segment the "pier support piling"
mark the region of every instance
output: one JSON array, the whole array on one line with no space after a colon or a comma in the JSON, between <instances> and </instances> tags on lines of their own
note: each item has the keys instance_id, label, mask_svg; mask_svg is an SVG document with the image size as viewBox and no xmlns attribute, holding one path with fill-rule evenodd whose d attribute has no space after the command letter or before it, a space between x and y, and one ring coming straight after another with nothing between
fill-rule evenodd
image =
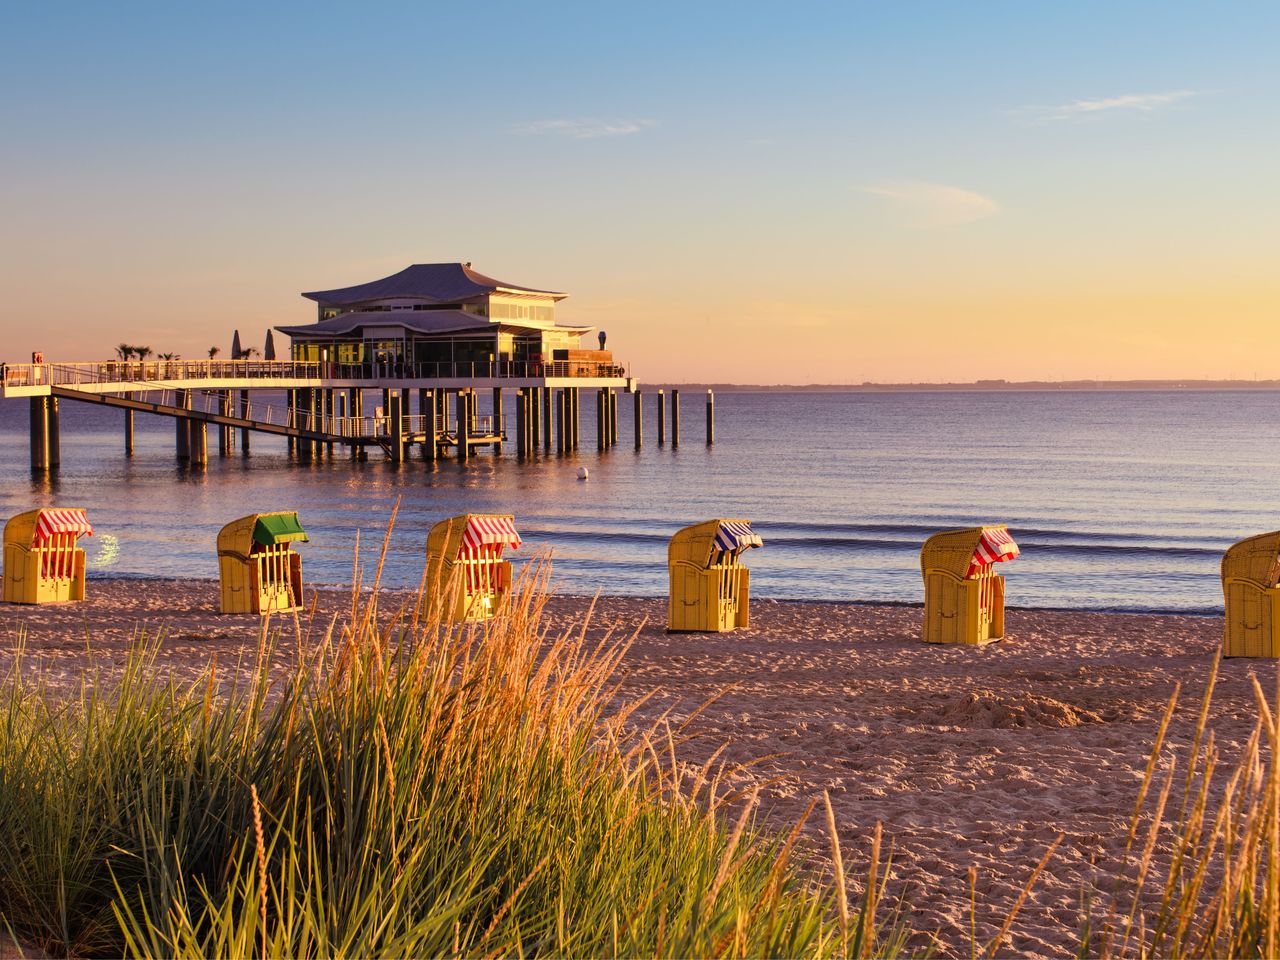
<instances>
[{"instance_id":1,"label":"pier support piling","mask_svg":"<svg viewBox=\"0 0 1280 960\"><path fill-rule=\"evenodd\" d=\"M580 388L575 387L570 389L570 449L576 452L580 447Z\"/></svg>"},{"instance_id":2,"label":"pier support piling","mask_svg":"<svg viewBox=\"0 0 1280 960\"><path fill-rule=\"evenodd\" d=\"M190 459L190 432L189 419L185 416L175 417L175 436L176 456L178 460L185 461ZM178 390L176 394L176 406L187 410L191 409L191 396L188 390Z\"/></svg>"},{"instance_id":3,"label":"pier support piling","mask_svg":"<svg viewBox=\"0 0 1280 960\"><path fill-rule=\"evenodd\" d=\"M706 402L706 443L709 447L714 444L715 435L714 418L714 408L715 404L713 391L708 388Z\"/></svg>"},{"instance_id":4,"label":"pier support piling","mask_svg":"<svg viewBox=\"0 0 1280 960\"><path fill-rule=\"evenodd\" d=\"M606 449L607 443L606 420L606 402L604 388L599 388L596 393L596 418L597 450L602 452Z\"/></svg>"},{"instance_id":5,"label":"pier support piling","mask_svg":"<svg viewBox=\"0 0 1280 960\"><path fill-rule=\"evenodd\" d=\"M251 408L250 401L250 392L247 390L240 390L240 414L242 419L250 419ZM241 450L242 456L250 456L250 440L251 430L242 427L241 434Z\"/></svg>"},{"instance_id":6,"label":"pier support piling","mask_svg":"<svg viewBox=\"0 0 1280 960\"><path fill-rule=\"evenodd\" d=\"M493 406L492 415L493 423L492 427L494 435L500 438L492 445L493 453L498 455L502 454L502 437L505 430L503 392L501 387L493 387L492 392L492 402Z\"/></svg>"},{"instance_id":7,"label":"pier support piling","mask_svg":"<svg viewBox=\"0 0 1280 960\"><path fill-rule=\"evenodd\" d=\"M608 429L609 443L610 447L616 446L618 439L618 400L616 391L610 388L606 392L608 403L608 411L609 415L608 424Z\"/></svg>"},{"instance_id":8,"label":"pier support piling","mask_svg":"<svg viewBox=\"0 0 1280 960\"><path fill-rule=\"evenodd\" d=\"M552 389L548 387L539 388L541 393L542 416L543 426L543 447L549 453L552 448L553 422L552 413Z\"/></svg>"},{"instance_id":9,"label":"pier support piling","mask_svg":"<svg viewBox=\"0 0 1280 960\"><path fill-rule=\"evenodd\" d=\"M521 460L525 454L526 431L525 416L525 388L518 388L516 398L516 455Z\"/></svg>"},{"instance_id":10,"label":"pier support piling","mask_svg":"<svg viewBox=\"0 0 1280 960\"><path fill-rule=\"evenodd\" d=\"M134 452L134 410L124 410L124 451L126 456L132 456ZM127 399L133 399L133 393L127 393L123 395Z\"/></svg>"},{"instance_id":11,"label":"pier support piling","mask_svg":"<svg viewBox=\"0 0 1280 960\"><path fill-rule=\"evenodd\" d=\"M60 405L59 398L51 396L48 400L48 446L47 444L49 469L56 472L60 466Z\"/></svg>"},{"instance_id":12,"label":"pier support piling","mask_svg":"<svg viewBox=\"0 0 1280 960\"><path fill-rule=\"evenodd\" d=\"M190 418L187 422L189 429L189 461L194 464L205 465L208 461L208 431L206 421Z\"/></svg>"},{"instance_id":13,"label":"pier support piling","mask_svg":"<svg viewBox=\"0 0 1280 960\"><path fill-rule=\"evenodd\" d=\"M469 432L470 410L470 401L466 390L458 390L456 400L456 421L457 455L459 461L464 463L469 459L470 453Z\"/></svg>"},{"instance_id":14,"label":"pier support piling","mask_svg":"<svg viewBox=\"0 0 1280 960\"><path fill-rule=\"evenodd\" d=\"M633 434L634 432L634 445L636 450L640 450L643 445L643 396L641 391L637 389L633 395L634 417Z\"/></svg>"},{"instance_id":15,"label":"pier support piling","mask_svg":"<svg viewBox=\"0 0 1280 960\"><path fill-rule=\"evenodd\" d=\"M230 454L233 444L233 431L231 427L220 424L217 428L218 434L218 451L220 457L225 457ZM216 393L219 405L219 412L224 416L234 416L232 393L228 390L221 390Z\"/></svg>"},{"instance_id":16,"label":"pier support piling","mask_svg":"<svg viewBox=\"0 0 1280 960\"><path fill-rule=\"evenodd\" d=\"M430 389L422 391L420 398L420 411L422 415L424 435L423 452L424 459L429 462L434 462L439 458L438 437L439 421L437 411L436 391Z\"/></svg>"},{"instance_id":17,"label":"pier support piling","mask_svg":"<svg viewBox=\"0 0 1280 960\"><path fill-rule=\"evenodd\" d=\"M402 393L393 390L388 399L388 435L391 457L391 462L398 465L404 461L404 441L403 400Z\"/></svg>"},{"instance_id":18,"label":"pier support piling","mask_svg":"<svg viewBox=\"0 0 1280 960\"><path fill-rule=\"evenodd\" d=\"M680 439L680 415L679 390L673 389L671 393L671 445L673 449L678 448Z\"/></svg>"},{"instance_id":19,"label":"pier support piling","mask_svg":"<svg viewBox=\"0 0 1280 960\"><path fill-rule=\"evenodd\" d=\"M31 468L33 472L46 472L50 469L49 447L49 396L35 396L30 398L30 450Z\"/></svg>"},{"instance_id":20,"label":"pier support piling","mask_svg":"<svg viewBox=\"0 0 1280 960\"><path fill-rule=\"evenodd\" d=\"M660 447L665 444L666 436L666 396L664 390L657 390L657 442Z\"/></svg>"}]
</instances>

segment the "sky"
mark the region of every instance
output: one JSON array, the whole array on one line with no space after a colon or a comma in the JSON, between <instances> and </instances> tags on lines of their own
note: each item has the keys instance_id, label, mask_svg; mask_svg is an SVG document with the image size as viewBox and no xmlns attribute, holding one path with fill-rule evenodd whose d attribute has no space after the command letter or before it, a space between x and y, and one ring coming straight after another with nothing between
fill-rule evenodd
<instances>
[{"instance_id":1,"label":"sky","mask_svg":"<svg viewBox=\"0 0 1280 960\"><path fill-rule=\"evenodd\" d=\"M607 329L610 347L642 382L841 383L1004 379L1280 377L1280 206L1280 5L1259 3L643 3L48 3L5 0L0 22L0 359L103 359L122 340L196 358L240 335L259 344L268 326L311 322L315 307L298 292L367 282L417 262L471 261L479 271L519 284L568 291L558 318Z\"/></svg>"}]
</instances>

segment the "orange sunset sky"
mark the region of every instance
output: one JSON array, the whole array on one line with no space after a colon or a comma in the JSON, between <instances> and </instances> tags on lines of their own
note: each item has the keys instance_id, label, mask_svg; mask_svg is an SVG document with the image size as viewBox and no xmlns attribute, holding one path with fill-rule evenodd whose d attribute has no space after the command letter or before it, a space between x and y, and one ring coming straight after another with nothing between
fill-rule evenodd
<instances>
[{"instance_id":1,"label":"orange sunset sky","mask_svg":"<svg viewBox=\"0 0 1280 960\"><path fill-rule=\"evenodd\" d=\"M1261 5L748 5L442 5L392 3L328 7L9 5L0 14L5 212L0 221L0 359L102 359L121 340L197 358L238 331L256 345L270 325L308 323L315 307L298 293L369 281L414 263L465 260L498 279L570 292L559 317L607 329L611 346L641 380L779 383L1004 379L1280 377L1280 360L1268 348L1280 319L1280 134L1274 120L1278 8Z\"/></svg>"}]
</instances>

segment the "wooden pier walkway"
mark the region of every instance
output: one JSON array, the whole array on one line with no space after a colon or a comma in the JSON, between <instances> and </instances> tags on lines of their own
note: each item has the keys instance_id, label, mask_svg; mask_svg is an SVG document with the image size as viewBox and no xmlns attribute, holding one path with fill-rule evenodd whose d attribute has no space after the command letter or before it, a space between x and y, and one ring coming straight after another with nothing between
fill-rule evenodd
<instances>
[{"instance_id":1,"label":"wooden pier walkway","mask_svg":"<svg viewBox=\"0 0 1280 960\"><path fill-rule=\"evenodd\" d=\"M380 448L392 462L400 463L417 447L424 460L435 461L450 451L463 461L486 447L499 454L512 429L517 453L522 459L539 451L567 454L579 449L582 389L595 389L597 449L605 451L618 443L618 391L633 394L636 449L643 444L643 398L635 380L621 367L611 364L572 361L423 364L392 370L304 361L208 360L6 364L0 367L0 397L29 399L31 468L38 473L60 466L60 402L66 400L116 408L123 412L125 454L133 454L135 413L174 418L176 458L195 463L208 462L208 428L215 427L219 454L228 456L238 441L242 453L248 454L252 432L286 437L290 453L304 461L332 454L345 446L353 459L366 459L370 448ZM679 391L657 392L657 445L679 445ZM480 416L478 392L492 390L491 415ZM365 395L372 391L381 401L373 416L364 415ZM713 442L712 397L708 390L707 442ZM512 415L506 416L504 394L515 392ZM278 400L265 404L260 398L263 391L272 391Z\"/></svg>"}]
</instances>

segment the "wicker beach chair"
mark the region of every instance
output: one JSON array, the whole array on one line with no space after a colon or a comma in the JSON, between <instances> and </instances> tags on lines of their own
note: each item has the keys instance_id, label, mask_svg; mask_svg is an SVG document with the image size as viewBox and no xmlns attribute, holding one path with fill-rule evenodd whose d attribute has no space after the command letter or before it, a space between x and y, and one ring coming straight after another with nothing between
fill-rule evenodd
<instances>
[{"instance_id":1,"label":"wicker beach chair","mask_svg":"<svg viewBox=\"0 0 1280 960\"><path fill-rule=\"evenodd\" d=\"M1228 657L1280 657L1280 531L1247 538L1235 544L1224 553L1221 565L1221 577L1224 595L1225 619L1223 654Z\"/></svg>"},{"instance_id":2,"label":"wicker beach chair","mask_svg":"<svg viewBox=\"0 0 1280 960\"><path fill-rule=\"evenodd\" d=\"M675 533L669 544L669 601L668 632L723 632L749 626L749 570L739 560L746 549L762 546L762 539L751 529L749 521L741 519L715 519L687 527Z\"/></svg>"},{"instance_id":3,"label":"wicker beach chair","mask_svg":"<svg viewBox=\"0 0 1280 960\"><path fill-rule=\"evenodd\" d=\"M440 521L430 529L427 540L428 571L427 582L430 589L455 592L448 594L452 605L446 612L453 622L485 620L493 616L509 593L513 580L513 565L502 557L504 547L518 548L522 542L511 515L466 514Z\"/></svg>"},{"instance_id":4,"label":"wicker beach chair","mask_svg":"<svg viewBox=\"0 0 1280 960\"><path fill-rule=\"evenodd\" d=\"M925 642L982 645L1001 639L1005 631L1004 615L1005 579L993 572L993 564L1018 557L1019 550L1003 524L938 533L928 538L922 548L920 561L925 590L923 637Z\"/></svg>"},{"instance_id":5,"label":"wicker beach chair","mask_svg":"<svg viewBox=\"0 0 1280 960\"><path fill-rule=\"evenodd\" d=\"M228 614L263 614L296 610L303 606L302 557L292 549L293 543L310 539L299 523L296 512L274 512L248 515L225 525L218 535L217 541L221 594L221 612Z\"/></svg>"},{"instance_id":6,"label":"wicker beach chair","mask_svg":"<svg viewBox=\"0 0 1280 960\"><path fill-rule=\"evenodd\" d=\"M82 508L45 508L22 513L11 518L4 527L3 600L10 603L33 604L83 600L85 596L85 551L78 546L79 536L92 536L92 529Z\"/></svg>"}]
</instances>

